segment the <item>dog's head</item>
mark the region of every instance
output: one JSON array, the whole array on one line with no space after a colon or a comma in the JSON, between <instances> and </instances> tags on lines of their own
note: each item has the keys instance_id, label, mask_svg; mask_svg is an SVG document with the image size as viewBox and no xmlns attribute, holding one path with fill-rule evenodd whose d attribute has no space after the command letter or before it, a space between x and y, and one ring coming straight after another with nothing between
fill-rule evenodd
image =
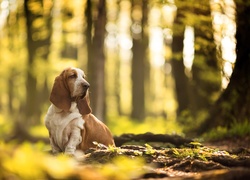
<instances>
[{"instance_id":1,"label":"dog's head","mask_svg":"<svg viewBox=\"0 0 250 180\"><path fill-rule=\"evenodd\" d=\"M84 72L80 69L76 68L68 68L64 70L63 70L61 74L55 78L55 79L50 96L50 101L57 107L65 111L69 111L69 110L71 106L71 102L74 101L76 102L80 113L83 115L91 113L91 109L89 105L90 104L88 92L89 86L90 86L88 82L86 81Z\"/></svg>"}]
</instances>

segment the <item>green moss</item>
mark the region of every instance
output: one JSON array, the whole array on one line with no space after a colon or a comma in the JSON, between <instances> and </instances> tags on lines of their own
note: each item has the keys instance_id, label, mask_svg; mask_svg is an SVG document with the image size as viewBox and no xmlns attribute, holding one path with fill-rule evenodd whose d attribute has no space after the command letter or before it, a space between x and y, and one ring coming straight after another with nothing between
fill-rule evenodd
<instances>
[{"instance_id":1,"label":"green moss","mask_svg":"<svg viewBox=\"0 0 250 180\"><path fill-rule=\"evenodd\" d=\"M197 159L204 161L208 161L212 156L220 154L223 155L229 155L229 153L225 151L220 151L216 149L209 148L201 145L200 143L196 142L191 142L190 145L195 145L194 148L189 148L185 147L181 148L171 148L171 149L166 151L167 154L172 154L174 157L184 159L184 158Z\"/></svg>"}]
</instances>

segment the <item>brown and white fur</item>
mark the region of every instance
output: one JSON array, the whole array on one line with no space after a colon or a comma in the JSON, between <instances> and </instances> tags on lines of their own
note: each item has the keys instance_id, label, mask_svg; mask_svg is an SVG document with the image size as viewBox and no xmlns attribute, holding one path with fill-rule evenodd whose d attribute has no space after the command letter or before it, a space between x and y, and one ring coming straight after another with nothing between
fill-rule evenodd
<instances>
[{"instance_id":1,"label":"brown and white fur","mask_svg":"<svg viewBox=\"0 0 250 180\"><path fill-rule=\"evenodd\" d=\"M95 141L102 144L107 145L114 145L114 141L111 133L107 126L96 118L91 112L88 90L90 85L85 79L85 75L83 71L77 68L66 68L60 75L56 77L51 91L50 100L52 103L47 112L45 119L45 125L49 132L51 148L53 153L65 152L67 154L73 155L77 149L84 151L90 148L96 146L92 143Z\"/></svg>"}]
</instances>

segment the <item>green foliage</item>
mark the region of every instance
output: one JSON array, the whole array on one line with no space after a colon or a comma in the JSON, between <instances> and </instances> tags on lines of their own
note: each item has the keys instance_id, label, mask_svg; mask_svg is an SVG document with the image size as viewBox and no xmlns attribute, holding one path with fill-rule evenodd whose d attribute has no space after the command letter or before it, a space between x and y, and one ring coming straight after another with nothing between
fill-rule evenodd
<instances>
[{"instance_id":1,"label":"green foliage","mask_svg":"<svg viewBox=\"0 0 250 180\"><path fill-rule=\"evenodd\" d=\"M120 179L124 180L129 179L134 179L139 177L144 171L142 167L143 167L145 163L144 159L143 159L139 157L132 159L125 156L117 156L117 157L113 159L111 163L106 164L100 168L101 175L102 173L106 179Z\"/></svg>"},{"instance_id":2,"label":"green foliage","mask_svg":"<svg viewBox=\"0 0 250 180\"><path fill-rule=\"evenodd\" d=\"M25 143L19 146L12 144L6 144L0 141L0 164L1 162L0 168L2 173L0 175L0 179L6 178L23 179L39 179L37 178L44 179L48 175L54 178L63 178L74 172L74 164L73 160L66 156L60 155L57 157L52 156L45 153L42 150L44 146L42 144L38 144L32 145L28 143Z\"/></svg>"},{"instance_id":3,"label":"green foliage","mask_svg":"<svg viewBox=\"0 0 250 180\"><path fill-rule=\"evenodd\" d=\"M156 150L155 152L155 148L154 150L153 147L148 144L145 144L146 148L146 152L144 153L151 155L155 154Z\"/></svg>"},{"instance_id":4,"label":"green foliage","mask_svg":"<svg viewBox=\"0 0 250 180\"><path fill-rule=\"evenodd\" d=\"M250 134L250 124L248 120L243 121L245 122L236 122L232 123L230 127L225 127L219 126L213 129L209 132L204 135L204 138L210 140L219 140L224 138L241 137L249 136Z\"/></svg>"},{"instance_id":5,"label":"green foliage","mask_svg":"<svg viewBox=\"0 0 250 180\"><path fill-rule=\"evenodd\" d=\"M192 133L192 131L198 127L199 127L200 124L206 119L208 115L208 111L206 110L201 110L195 113L197 113L194 118L194 116L190 110L184 110L186 111L182 111L180 116L178 117L178 121L183 127L183 132L186 133Z\"/></svg>"},{"instance_id":6,"label":"green foliage","mask_svg":"<svg viewBox=\"0 0 250 180\"><path fill-rule=\"evenodd\" d=\"M121 149L119 147L113 146L109 146L108 149L110 152L117 152L115 153L120 154L121 153Z\"/></svg>"},{"instance_id":7,"label":"green foliage","mask_svg":"<svg viewBox=\"0 0 250 180\"><path fill-rule=\"evenodd\" d=\"M243 136L250 135L250 124L248 120L243 121L245 122L240 123L234 122L232 127L229 131L231 135L232 136L245 137Z\"/></svg>"},{"instance_id":8,"label":"green foliage","mask_svg":"<svg viewBox=\"0 0 250 180\"><path fill-rule=\"evenodd\" d=\"M193 142L189 143L189 144L197 148L202 146L203 145L199 142Z\"/></svg>"},{"instance_id":9,"label":"green foliage","mask_svg":"<svg viewBox=\"0 0 250 180\"><path fill-rule=\"evenodd\" d=\"M184 158L199 159L203 161L208 161L209 159L210 158L215 155L229 155L229 153L225 151L220 151L216 149L212 149L204 146L201 146L201 144L197 142L192 142L189 144L193 145L197 145L196 147L192 148L171 148L170 153L171 151L173 155L178 158Z\"/></svg>"},{"instance_id":10,"label":"green foliage","mask_svg":"<svg viewBox=\"0 0 250 180\"><path fill-rule=\"evenodd\" d=\"M167 134L176 133L182 133L182 131L181 127L177 124L175 120L167 120L163 118L159 117L150 117L146 118L144 122L138 122L134 121L128 117L122 116L118 116L120 117L109 117L108 120L108 126L111 130L111 132L115 135L120 135L124 133L133 133L138 134L147 132L158 133L164 133L162 134L169 133Z\"/></svg>"},{"instance_id":11,"label":"green foliage","mask_svg":"<svg viewBox=\"0 0 250 180\"><path fill-rule=\"evenodd\" d=\"M143 167L145 163L144 159L140 157L130 158L122 155L114 158L108 163L101 166L97 164L93 164L90 166L85 166L80 162L76 159L62 154L55 156L49 154L44 151L46 147L44 144L40 143L35 144L25 143L21 145L9 144L3 143L5 142L0 142L0 179L73 179L124 179L122 180L138 178L144 171Z\"/></svg>"}]
</instances>

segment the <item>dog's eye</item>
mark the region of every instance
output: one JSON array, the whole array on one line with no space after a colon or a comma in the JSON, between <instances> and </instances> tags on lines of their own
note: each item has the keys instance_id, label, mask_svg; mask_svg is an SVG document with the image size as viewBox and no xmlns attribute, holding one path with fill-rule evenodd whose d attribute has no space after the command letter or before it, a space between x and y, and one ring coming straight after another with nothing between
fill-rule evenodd
<instances>
[{"instance_id":1,"label":"dog's eye","mask_svg":"<svg viewBox=\"0 0 250 180\"><path fill-rule=\"evenodd\" d=\"M73 75L68 76L68 78L73 79L71 78L76 78L76 74L71 74Z\"/></svg>"}]
</instances>

